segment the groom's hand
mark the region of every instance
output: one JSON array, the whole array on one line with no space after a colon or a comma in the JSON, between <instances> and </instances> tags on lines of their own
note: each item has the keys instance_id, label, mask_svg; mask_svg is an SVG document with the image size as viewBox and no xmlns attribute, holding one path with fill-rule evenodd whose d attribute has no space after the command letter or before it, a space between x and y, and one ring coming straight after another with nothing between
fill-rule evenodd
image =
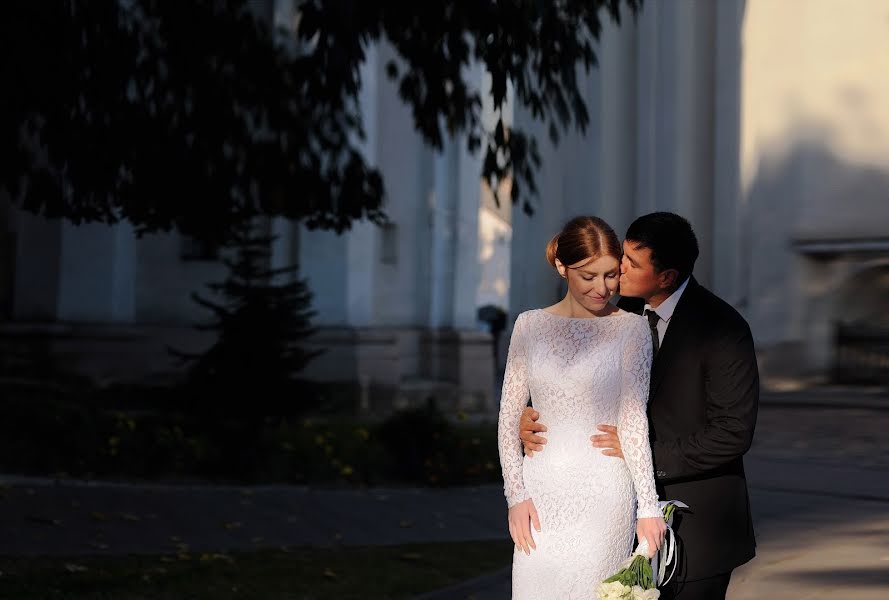
<instances>
[{"instance_id":1,"label":"groom's hand","mask_svg":"<svg viewBox=\"0 0 889 600\"><path fill-rule=\"evenodd\" d=\"M531 457L535 451L542 451L544 443L546 445L546 438L535 434L541 432L546 432L547 428L542 424L536 422L539 418L539 413L531 407L526 407L521 416L519 424L519 436L523 443L525 456Z\"/></svg>"},{"instance_id":2,"label":"groom's hand","mask_svg":"<svg viewBox=\"0 0 889 600\"><path fill-rule=\"evenodd\" d=\"M602 454L623 459L624 457L620 441L617 432L617 427L605 424L598 424L597 429L603 433L591 436L592 445L597 448L602 448Z\"/></svg>"}]
</instances>

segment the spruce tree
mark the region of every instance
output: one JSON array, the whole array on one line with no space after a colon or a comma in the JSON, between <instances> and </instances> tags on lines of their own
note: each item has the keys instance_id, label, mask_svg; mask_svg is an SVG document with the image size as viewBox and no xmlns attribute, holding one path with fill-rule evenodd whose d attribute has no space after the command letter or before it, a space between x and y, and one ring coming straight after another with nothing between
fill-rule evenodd
<instances>
[{"instance_id":1,"label":"spruce tree","mask_svg":"<svg viewBox=\"0 0 889 600\"><path fill-rule=\"evenodd\" d=\"M219 300L215 301L194 293L193 300L214 312L215 319L211 324L197 326L201 330L215 331L218 337L210 348L199 354L179 354L188 365L188 380L191 387L218 409L230 408L254 413L261 411L267 415L299 410L298 375L319 352L305 349L304 342L314 332L310 320L314 313L311 308L312 295L305 282L297 276L298 266L270 268L272 236L261 232L254 219L236 230L224 248L223 261L229 272L225 280L207 286Z\"/></svg>"}]
</instances>

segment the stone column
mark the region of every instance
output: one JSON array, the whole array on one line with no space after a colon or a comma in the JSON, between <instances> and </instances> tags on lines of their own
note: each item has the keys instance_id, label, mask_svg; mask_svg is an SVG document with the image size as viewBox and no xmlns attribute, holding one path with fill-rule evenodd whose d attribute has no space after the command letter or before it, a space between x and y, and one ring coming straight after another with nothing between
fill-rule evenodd
<instances>
[{"instance_id":1,"label":"stone column","mask_svg":"<svg viewBox=\"0 0 889 600\"><path fill-rule=\"evenodd\" d=\"M740 179L742 34L745 0L726 0L716 4L714 86L715 86L713 148L713 208L712 281L713 291L738 308L743 300L739 281L744 253L741 243L742 224L747 220L746 197L742 197Z\"/></svg>"},{"instance_id":2,"label":"stone column","mask_svg":"<svg viewBox=\"0 0 889 600\"><path fill-rule=\"evenodd\" d=\"M714 113L715 23L716 3L679 2L675 4L676 20L675 24L677 76L673 83L675 91L670 96L674 101L675 127L673 131L674 140L662 139L664 151L672 150L675 187L671 207L690 221L695 228L700 248L700 256L695 267L695 276L703 284L709 286L712 278L714 163Z\"/></svg>"},{"instance_id":3,"label":"stone column","mask_svg":"<svg viewBox=\"0 0 889 600\"><path fill-rule=\"evenodd\" d=\"M348 316L349 324L355 327L367 327L373 323L375 314L374 298L377 252L376 244L378 235L375 225L364 222L354 223L346 238L347 248L347 264L346 287ZM378 95L378 85L380 73L378 61L378 49L375 45L368 48L366 61L361 68L362 88L360 94L360 105L362 109L362 118L366 136L362 146L365 160L371 165L378 165L378 133L377 129L379 116Z\"/></svg>"},{"instance_id":4,"label":"stone column","mask_svg":"<svg viewBox=\"0 0 889 600\"><path fill-rule=\"evenodd\" d=\"M454 305L457 247L457 223L458 191L457 186L459 155L459 149L454 140L447 137L440 153L434 158L434 180L431 248L432 247L430 315L430 328L449 328L454 326Z\"/></svg>"},{"instance_id":5,"label":"stone column","mask_svg":"<svg viewBox=\"0 0 889 600\"><path fill-rule=\"evenodd\" d=\"M123 224L111 227L103 224L75 225L65 222L61 227L58 309L57 317L60 321L102 323L113 322L131 322L134 314L134 237L130 226Z\"/></svg>"},{"instance_id":6,"label":"stone column","mask_svg":"<svg viewBox=\"0 0 889 600\"><path fill-rule=\"evenodd\" d=\"M638 215L654 211L658 205L661 191L657 168L659 155L658 150L658 126L659 118L658 107L661 101L661 75L659 58L664 56L658 42L662 36L659 24L659 12L670 9L659 3L646 3L638 16L637 92L636 163L636 204L634 212Z\"/></svg>"},{"instance_id":7,"label":"stone column","mask_svg":"<svg viewBox=\"0 0 889 600\"><path fill-rule=\"evenodd\" d=\"M461 135L455 140L458 184L457 189L455 223L456 244L454 255L454 289L453 324L457 329L476 330L476 301L480 275L480 268L478 255L479 237L479 209L481 202L481 183L482 157L480 151L472 153L467 149L465 136ZM483 84L483 69L477 64L469 69L468 80L476 82L477 87L481 89Z\"/></svg>"},{"instance_id":8,"label":"stone column","mask_svg":"<svg viewBox=\"0 0 889 600\"><path fill-rule=\"evenodd\" d=\"M114 226L112 230L113 256L111 271L112 284L111 289L111 321L118 323L130 323L135 320L136 268L136 237L132 226L127 222Z\"/></svg>"},{"instance_id":9,"label":"stone column","mask_svg":"<svg viewBox=\"0 0 889 600\"><path fill-rule=\"evenodd\" d=\"M635 217L636 195L637 135L637 58L637 25L630 14L624 14L620 27L609 21L603 28L599 53L600 91L601 96L599 113L590 116L601 121L600 145L602 149L599 153L601 180L599 187L601 197L599 215L611 225L622 240L626 228Z\"/></svg>"},{"instance_id":10,"label":"stone column","mask_svg":"<svg viewBox=\"0 0 889 600\"><path fill-rule=\"evenodd\" d=\"M17 321L54 321L58 318L62 238L61 234L62 224L58 219L50 221L23 211L14 211L17 224L18 238L14 263L15 267L12 318Z\"/></svg>"}]
</instances>

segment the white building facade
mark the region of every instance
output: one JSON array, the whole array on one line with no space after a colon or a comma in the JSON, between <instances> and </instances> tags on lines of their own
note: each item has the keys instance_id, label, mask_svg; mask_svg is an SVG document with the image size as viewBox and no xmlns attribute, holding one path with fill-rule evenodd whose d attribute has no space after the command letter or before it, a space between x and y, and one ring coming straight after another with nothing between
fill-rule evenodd
<instances>
[{"instance_id":1,"label":"white building facade","mask_svg":"<svg viewBox=\"0 0 889 600\"><path fill-rule=\"evenodd\" d=\"M500 306L511 314L556 302L564 290L542 255L545 243L571 215L594 213L623 232L635 216L656 210L676 211L691 220L702 246L695 277L738 308L750 321L766 375L829 373L836 361L835 331L839 323L881 325L889 306L889 113L880 109L889 103L889 9L880 0L859 0L853 10L839 10L831 0L721 0L717 2L673 1L647 2L638 18L602 31L598 68L582 80L592 119L587 133L565 135L557 148L519 106L507 116L519 127L537 131L543 159L534 216L494 205L480 182L481 163L460 138L448 140L442 153L429 149L413 129L413 120L383 71L392 51L384 44L371 49L363 71L362 109L367 136L364 153L385 175L387 226L359 223L342 236L275 221L275 264L299 264L315 295L317 344L327 350L308 370L317 379L355 382L371 396L381 390L403 405L433 397L456 409L491 411L496 405L492 337L481 328L476 315L481 304ZM81 226L48 222L8 209L0 231L5 252L0 274L4 336L46 331L60 359L101 379L163 377L171 371L165 344L195 349L208 342L189 328L208 317L189 297L225 273L174 233L136 239L129 227ZM467 75L484 89L484 73L478 68Z\"/></svg>"}]
</instances>

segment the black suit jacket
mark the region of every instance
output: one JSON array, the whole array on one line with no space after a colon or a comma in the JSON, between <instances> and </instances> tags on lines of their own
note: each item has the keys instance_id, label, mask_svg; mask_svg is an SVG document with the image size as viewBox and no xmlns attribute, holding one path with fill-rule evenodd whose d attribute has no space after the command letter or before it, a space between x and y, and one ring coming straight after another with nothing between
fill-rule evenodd
<instances>
[{"instance_id":1,"label":"black suit jacket","mask_svg":"<svg viewBox=\"0 0 889 600\"><path fill-rule=\"evenodd\" d=\"M677 511L674 530L681 542L679 571L676 576L681 580L696 580L727 572L751 559L755 553L755 542L742 456L751 446L758 408L759 380L753 341L748 324L735 309L691 278L677 305L652 366L650 397L648 409L656 481L660 498L682 500L690 506L689 511ZM620 307L641 313L643 302L629 298L620 300Z\"/></svg>"}]
</instances>

